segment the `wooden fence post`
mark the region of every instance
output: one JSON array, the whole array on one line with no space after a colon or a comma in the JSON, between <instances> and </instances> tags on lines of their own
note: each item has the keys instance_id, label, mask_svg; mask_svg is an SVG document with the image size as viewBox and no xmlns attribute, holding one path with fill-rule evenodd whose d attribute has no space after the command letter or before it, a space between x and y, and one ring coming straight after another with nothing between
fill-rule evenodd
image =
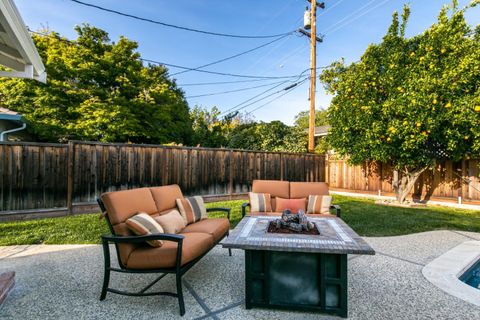
<instances>
[{"instance_id":1,"label":"wooden fence post","mask_svg":"<svg viewBox=\"0 0 480 320\"><path fill-rule=\"evenodd\" d=\"M470 178L468 169L470 164L469 165L469 160L463 159L462 162L462 174L461 172L462 180L462 188L461 186L462 192L462 199L468 199L469 197L469 184L463 183L463 179L466 179L468 182Z\"/></svg>"},{"instance_id":2,"label":"wooden fence post","mask_svg":"<svg viewBox=\"0 0 480 320\"><path fill-rule=\"evenodd\" d=\"M280 153L280 180L283 181L284 179L284 168L283 159L283 155L284 154Z\"/></svg>"},{"instance_id":3,"label":"wooden fence post","mask_svg":"<svg viewBox=\"0 0 480 320\"><path fill-rule=\"evenodd\" d=\"M328 152L324 157L324 181L328 184L330 184L330 162Z\"/></svg>"},{"instance_id":4,"label":"wooden fence post","mask_svg":"<svg viewBox=\"0 0 480 320\"><path fill-rule=\"evenodd\" d=\"M233 176L234 172L233 163L234 163L233 158L233 150L230 150L229 153L229 196L230 200L232 199L233 195Z\"/></svg>"},{"instance_id":5,"label":"wooden fence post","mask_svg":"<svg viewBox=\"0 0 480 320\"><path fill-rule=\"evenodd\" d=\"M69 140L68 145L68 150L67 155L68 159L67 164L67 206L68 214L73 214L73 201L74 173L74 151L75 153L74 146L74 142Z\"/></svg>"},{"instance_id":6,"label":"wooden fence post","mask_svg":"<svg viewBox=\"0 0 480 320\"><path fill-rule=\"evenodd\" d=\"M378 184L379 188L378 192L379 194L377 195L381 196L383 191L383 163L379 162L381 163L378 163Z\"/></svg>"}]
</instances>

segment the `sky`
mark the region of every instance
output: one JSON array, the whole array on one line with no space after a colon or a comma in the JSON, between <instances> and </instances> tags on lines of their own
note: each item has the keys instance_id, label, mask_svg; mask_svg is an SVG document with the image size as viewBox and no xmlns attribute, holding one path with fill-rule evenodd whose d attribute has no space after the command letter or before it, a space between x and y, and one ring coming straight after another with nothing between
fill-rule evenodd
<instances>
[{"instance_id":1,"label":"sky","mask_svg":"<svg viewBox=\"0 0 480 320\"><path fill-rule=\"evenodd\" d=\"M144 22L83 6L68 0L14 0L27 26L34 31L47 28L71 39L77 38L73 26L88 23L109 32L111 40L116 41L121 36L137 41L142 58L193 68L243 52L270 42L275 39L245 39L221 37L189 32ZM248 35L268 35L285 33L303 27L303 15L308 2L304 0L194 0L135 0L81 0L89 3L146 18L186 27L222 33ZM349 62L357 61L370 43L379 43L391 22L393 11L402 11L404 3L410 3L411 15L407 30L407 37L419 34L435 22L441 7L451 0L326 0L324 10L317 11L317 35L324 35L324 41L317 44L317 67L326 66L342 58ZM216 75L191 71L172 76L184 91L190 107L197 105L208 108L215 106L224 112L234 108L242 112L251 112L249 116L259 121L279 120L289 124L293 123L295 115L309 108L309 81L288 92L281 90L296 82L298 78L279 79L223 84L203 84L215 82L253 80L244 78ZM248 54L205 68L210 71L246 75L276 77L281 76L301 76L299 80L309 73L301 73L310 67L309 38L293 34ZM321 84L317 82L316 105L317 109L327 109L332 97L326 94ZM467 12L467 21L472 25L480 24L480 6ZM170 75L183 69L169 68ZM466 5L470 0L459 0L460 6ZM239 89L244 91L216 94ZM272 93L269 98L256 101ZM269 89L264 95L258 95ZM196 97L208 94L214 95Z\"/></svg>"}]
</instances>

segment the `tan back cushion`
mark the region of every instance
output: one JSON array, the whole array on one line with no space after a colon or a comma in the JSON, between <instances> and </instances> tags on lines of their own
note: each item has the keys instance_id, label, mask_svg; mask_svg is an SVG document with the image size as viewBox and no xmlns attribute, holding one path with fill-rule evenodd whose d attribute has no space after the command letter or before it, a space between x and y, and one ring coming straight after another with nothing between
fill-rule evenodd
<instances>
[{"instance_id":1,"label":"tan back cushion","mask_svg":"<svg viewBox=\"0 0 480 320\"><path fill-rule=\"evenodd\" d=\"M156 205L149 188L139 188L135 189L121 191L111 192L102 194L101 198L105 206L111 224L114 225L121 223L139 212L144 212L150 214L158 212Z\"/></svg>"},{"instance_id":2,"label":"tan back cushion","mask_svg":"<svg viewBox=\"0 0 480 320\"><path fill-rule=\"evenodd\" d=\"M183 198L182 192L179 186L175 184L176 185L170 185L150 188L151 193L156 204L157 210L161 214L165 211L172 209L176 209L176 199Z\"/></svg>"},{"instance_id":3,"label":"tan back cushion","mask_svg":"<svg viewBox=\"0 0 480 320\"><path fill-rule=\"evenodd\" d=\"M289 198L289 181L269 180L254 180L252 186L252 193L266 193L271 195L271 206L273 211L276 211L276 202L275 197L285 198Z\"/></svg>"},{"instance_id":4,"label":"tan back cushion","mask_svg":"<svg viewBox=\"0 0 480 320\"><path fill-rule=\"evenodd\" d=\"M329 195L328 184L324 182L290 182L290 198L307 198L311 195Z\"/></svg>"}]
</instances>

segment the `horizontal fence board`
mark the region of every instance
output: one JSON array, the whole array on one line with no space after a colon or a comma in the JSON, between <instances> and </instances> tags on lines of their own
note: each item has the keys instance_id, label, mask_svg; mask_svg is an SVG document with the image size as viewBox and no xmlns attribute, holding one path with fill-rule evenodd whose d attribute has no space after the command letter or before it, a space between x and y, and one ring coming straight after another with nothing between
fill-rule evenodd
<instances>
[{"instance_id":1,"label":"horizontal fence board","mask_svg":"<svg viewBox=\"0 0 480 320\"><path fill-rule=\"evenodd\" d=\"M40 144L35 144L29 145L24 143L16 145L9 143L2 143L0 146L0 211L18 210L40 208L47 208L64 207L66 204L66 193L67 149L65 145Z\"/></svg>"},{"instance_id":2,"label":"horizontal fence board","mask_svg":"<svg viewBox=\"0 0 480 320\"><path fill-rule=\"evenodd\" d=\"M427 200L431 198L441 198L456 199L460 196L465 200L479 201L480 197L479 160L465 160L457 162L449 161L441 161L432 169L426 170L419 178L414 188L412 195L417 199ZM394 192L392 185L393 168L388 164L380 163L366 163L360 166L351 166L345 160L337 159L329 159L326 165L327 181L332 188L358 192L365 191L369 193L381 193L390 194Z\"/></svg>"},{"instance_id":3,"label":"horizontal fence board","mask_svg":"<svg viewBox=\"0 0 480 320\"><path fill-rule=\"evenodd\" d=\"M72 141L68 144L18 143L10 142L0 143L0 211L6 212L36 209L69 208L68 198L72 199L71 205L82 203L94 203L99 195L105 192L143 187L178 184L186 195L210 195L235 196L249 191L253 180L260 179L302 181L324 181L325 159L320 155L308 155L291 153L265 152L229 149L198 148L169 146L88 142ZM71 184L72 194L68 193L68 180ZM73 168L69 170L69 162ZM69 145L72 151L69 155Z\"/></svg>"},{"instance_id":4,"label":"horizontal fence board","mask_svg":"<svg viewBox=\"0 0 480 320\"><path fill-rule=\"evenodd\" d=\"M320 155L250 151L242 150L130 144L114 144L71 141L73 153L69 155L67 144L1 142L0 147L0 212L38 209L67 208L69 172L68 164L71 159L73 166L71 171L72 191L72 203L93 203L100 194L104 192L142 187L179 184L185 195L226 195L243 194L249 191L254 179L298 181L327 181L332 188L347 191L392 194L392 168L389 164L370 163L359 166L351 166L341 159L327 159ZM414 196L423 199L436 198L456 199L460 195L464 200L480 201L479 161L470 159L457 162L447 161L439 162L436 167L423 173L415 187Z\"/></svg>"}]
</instances>

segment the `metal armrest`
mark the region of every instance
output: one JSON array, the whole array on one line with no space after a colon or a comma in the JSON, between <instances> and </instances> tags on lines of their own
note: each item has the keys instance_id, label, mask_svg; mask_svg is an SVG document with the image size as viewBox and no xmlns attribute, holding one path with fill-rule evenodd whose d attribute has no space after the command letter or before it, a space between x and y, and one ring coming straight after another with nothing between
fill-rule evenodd
<instances>
[{"instance_id":1,"label":"metal armrest","mask_svg":"<svg viewBox=\"0 0 480 320\"><path fill-rule=\"evenodd\" d=\"M183 243L184 236L176 234L163 234L158 233L154 234L140 236L124 236L102 235L102 242L123 243L140 243L152 240L158 240L171 241L179 243Z\"/></svg>"},{"instance_id":2,"label":"metal armrest","mask_svg":"<svg viewBox=\"0 0 480 320\"><path fill-rule=\"evenodd\" d=\"M153 234L141 236L125 236L103 235L101 237L105 263L105 269L117 271L119 270L110 266L110 255L109 242L115 243L116 247L120 243L141 243L146 241L155 240L172 241L177 243L177 249L175 267L178 274L181 266L183 242L184 236L175 234L163 234L157 233ZM122 265L119 256L119 263Z\"/></svg>"},{"instance_id":3,"label":"metal armrest","mask_svg":"<svg viewBox=\"0 0 480 320\"><path fill-rule=\"evenodd\" d=\"M340 218L341 218L341 209L339 205L332 205L331 204L330 209L334 209L337 217Z\"/></svg>"},{"instance_id":4,"label":"metal armrest","mask_svg":"<svg viewBox=\"0 0 480 320\"><path fill-rule=\"evenodd\" d=\"M242 218L245 217L246 213L246 208L250 206L250 203L243 203L242 206Z\"/></svg>"},{"instance_id":5,"label":"metal armrest","mask_svg":"<svg viewBox=\"0 0 480 320\"><path fill-rule=\"evenodd\" d=\"M218 207L220 208L206 208L207 212L225 212L227 213L227 217L230 222L230 218L231 210L230 208L222 208Z\"/></svg>"}]
</instances>

